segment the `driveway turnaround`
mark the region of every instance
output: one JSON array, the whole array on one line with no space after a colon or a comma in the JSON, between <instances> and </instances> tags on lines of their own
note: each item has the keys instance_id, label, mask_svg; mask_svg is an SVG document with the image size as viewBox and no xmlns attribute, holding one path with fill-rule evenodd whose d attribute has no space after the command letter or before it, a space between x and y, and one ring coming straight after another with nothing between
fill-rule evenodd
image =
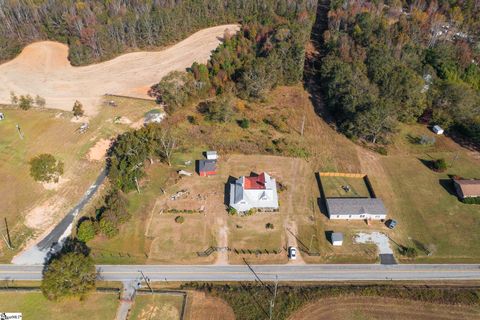
<instances>
[{"instance_id":1,"label":"driveway turnaround","mask_svg":"<svg viewBox=\"0 0 480 320\"><path fill-rule=\"evenodd\" d=\"M109 281L128 281L139 279L141 272L152 281L257 281L274 281L278 277L278 281L370 281L393 280L418 280L427 281L450 280L480 280L480 264L427 264L389 265L368 264L316 265L311 265L183 265L98 265L99 279ZM42 276L42 266L0 265L0 280L40 280Z\"/></svg>"}]
</instances>

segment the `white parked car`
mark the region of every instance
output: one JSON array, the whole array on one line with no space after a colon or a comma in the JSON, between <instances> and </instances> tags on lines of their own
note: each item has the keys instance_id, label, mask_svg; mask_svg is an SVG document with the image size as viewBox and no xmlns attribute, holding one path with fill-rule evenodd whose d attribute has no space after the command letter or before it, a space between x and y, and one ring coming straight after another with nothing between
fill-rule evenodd
<instances>
[{"instance_id":1,"label":"white parked car","mask_svg":"<svg viewBox=\"0 0 480 320\"><path fill-rule=\"evenodd\" d=\"M288 256L290 260L296 260L297 255L297 251L295 247L291 246L288 249Z\"/></svg>"}]
</instances>

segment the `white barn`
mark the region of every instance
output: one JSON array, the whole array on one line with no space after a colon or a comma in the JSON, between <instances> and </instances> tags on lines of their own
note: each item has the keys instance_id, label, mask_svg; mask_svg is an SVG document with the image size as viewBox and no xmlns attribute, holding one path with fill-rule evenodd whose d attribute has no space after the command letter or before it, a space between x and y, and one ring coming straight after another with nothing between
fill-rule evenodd
<instances>
[{"instance_id":1,"label":"white barn","mask_svg":"<svg viewBox=\"0 0 480 320\"><path fill-rule=\"evenodd\" d=\"M236 180L235 183L230 184L230 199L229 204L231 208L233 208L239 212L245 212L251 209L257 209L265 211L273 211L277 210L279 206L278 201L278 197L276 185L276 180L272 178L265 172L257 176L253 176L247 177L243 176Z\"/></svg>"}]
</instances>

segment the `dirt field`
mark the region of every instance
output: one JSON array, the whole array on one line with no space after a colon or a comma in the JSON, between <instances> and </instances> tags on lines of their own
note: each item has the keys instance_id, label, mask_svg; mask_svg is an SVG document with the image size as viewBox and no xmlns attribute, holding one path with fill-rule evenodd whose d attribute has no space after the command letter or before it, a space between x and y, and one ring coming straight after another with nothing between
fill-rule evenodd
<instances>
[{"instance_id":1,"label":"dirt field","mask_svg":"<svg viewBox=\"0 0 480 320\"><path fill-rule=\"evenodd\" d=\"M237 25L223 25L199 31L186 39L164 50L157 52L138 52L126 54L105 62L84 67L72 67L67 59L68 53L68 47L60 43L47 41L34 43L24 48L21 54L11 61L0 65L0 103L10 103L10 92L12 91L19 95L29 94L33 96L39 95L46 99L47 107L65 110L71 110L75 99L81 101L87 114L91 115L97 113L101 96L107 93L146 98L149 87L171 71L176 70L183 70L188 67L194 62L206 62L210 55L211 51L217 47L226 29L237 30Z\"/></svg>"},{"instance_id":2,"label":"dirt field","mask_svg":"<svg viewBox=\"0 0 480 320\"><path fill-rule=\"evenodd\" d=\"M180 296L156 294L152 295L148 294L140 294L135 297L134 304L129 316L129 320L179 320L183 301L183 296Z\"/></svg>"},{"instance_id":3,"label":"dirt field","mask_svg":"<svg viewBox=\"0 0 480 320\"><path fill-rule=\"evenodd\" d=\"M235 316L231 307L224 301L219 298L211 297L206 297L205 293L192 291L188 295L187 313L186 318L188 320L235 320Z\"/></svg>"},{"instance_id":4,"label":"dirt field","mask_svg":"<svg viewBox=\"0 0 480 320\"><path fill-rule=\"evenodd\" d=\"M478 319L480 316L480 307L475 307L443 305L396 299L375 297L343 297L339 298L322 299L317 302L307 305L291 316L289 320L312 320L316 319L335 320L385 319L397 320L410 319L426 320L429 319L440 319L444 320L451 319Z\"/></svg>"}]
</instances>

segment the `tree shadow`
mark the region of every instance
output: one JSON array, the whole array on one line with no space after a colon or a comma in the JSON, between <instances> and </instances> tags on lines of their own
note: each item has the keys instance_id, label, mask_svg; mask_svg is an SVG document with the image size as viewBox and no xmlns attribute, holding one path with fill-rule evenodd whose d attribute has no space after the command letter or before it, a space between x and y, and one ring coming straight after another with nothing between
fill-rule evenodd
<instances>
[{"instance_id":1,"label":"tree shadow","mask_svg":"<svg viewBox=\"0 0 480 320\"><path fill-rule=\"evenodd\" d=\"M431 170L433 170L433 160L418 158L417 158L424 166Z\"/></svg>"},{"instance_id":2,"label":"tree shadow","mask_svg":"<svg viewBox=\"0 0 480 320\"><path fill-rule=\"evenodd\" d=\"M43 272L47 270L49 264L56 260L60 258L64 255L70 253L78 253L82 254L86 257L90 255L91 250L86 244L86 243L76 238L71 237L67 237L62 243L54 243L50 251L46 256L44 261L44 265Z\"/></svg>"}]
</instances>

